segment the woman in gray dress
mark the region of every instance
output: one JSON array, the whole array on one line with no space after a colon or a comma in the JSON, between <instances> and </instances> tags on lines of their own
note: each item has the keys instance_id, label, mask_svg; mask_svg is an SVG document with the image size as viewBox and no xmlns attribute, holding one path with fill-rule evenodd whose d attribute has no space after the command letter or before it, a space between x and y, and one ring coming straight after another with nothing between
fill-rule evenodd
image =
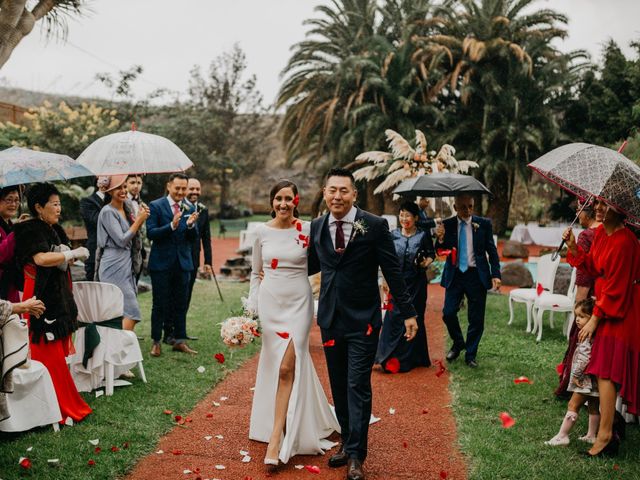
<instances>
[{"instance_id":1,"label":"woman in gray dress","mask_svg":"<svg viewBox=\"0 0 640 480\"><path fill-rule=\"evenodd\" d=\"M132 259L132 246L136 236L149 215L149 210L143 203L134 218L132 209L126 205L127 198L126 181L127 175L115 175L110 177L109 185L107 190L110 200L102 209L99 215L97 231L97 246L100 253L99 266L97 272L99 281L116 285L121 289L124 295L124 307L123 330L134 330L135 324L141 320L139 305L137 299L137 288Z\"/></svg>"}]
</instances>

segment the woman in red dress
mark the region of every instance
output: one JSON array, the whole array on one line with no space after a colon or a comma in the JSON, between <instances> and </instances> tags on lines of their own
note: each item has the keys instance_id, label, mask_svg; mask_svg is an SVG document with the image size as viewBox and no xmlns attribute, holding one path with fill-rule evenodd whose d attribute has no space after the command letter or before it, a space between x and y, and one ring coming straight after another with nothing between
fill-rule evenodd
<instances>
[{"instance_id":1,"label":"woman in red dress","mask_svg":"<svg viewBox=\"0 0 640 480\"><path fill-rule=\"evenodd\" d=\"M77 390L66 363L65 358L72 348L71 335L78 327L77 310L71 289L71 281L68 265L72 260L88 258L88 251L84 247L74 250L69 250L67 235L58 223L61 211L59 192L52 184L35 184L27 193L28 206L33 218L27 221L16 224L14 232L16 241L15 252L18 263L24 270L24 299L35 297L43 301L46 307L44 314L38 318L32 316L29 320L30 342L31 357L45 365L51 375L61 412L63 424L69 416L75 421L81 420L90 413L91 409L82 398Z\"/></svg>"},{"instance_id":2,"label":"woman in red dress","mask_svg":"<svg viewBox=\"0 0 640 480\"><path fill-rule=\"evenodd\" d=\"M603 214L603 224L596 229L591 249L587 254L577 245L571 229L567 229L563 237L567 243L569 263L584 270L595 279L596 304L591 319L579 332L579 342L593 337L592 356L585 373L597 376L600 396L600 423L596 442L588 452L591 456L616 453L619 445L619 438L613 434L613 424L617 391L626 405L630 414L640 414L640 244L633 233L623 225L624 215L602 201L597 200L594 206L596 213Z\"/></svg>"}]
</instances>

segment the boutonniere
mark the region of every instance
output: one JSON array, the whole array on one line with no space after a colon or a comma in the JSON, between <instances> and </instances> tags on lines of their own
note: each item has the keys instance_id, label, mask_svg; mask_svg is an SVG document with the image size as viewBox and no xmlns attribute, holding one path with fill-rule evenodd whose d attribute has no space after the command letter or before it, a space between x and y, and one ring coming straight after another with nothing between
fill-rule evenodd
<instances>
[{"instance_id":1,"label":"boutonniere","mask_svg":"<svg viewBox=\"0 0 640 480\"><path fill-rule=\"evenodd\" d=\"M478 223L474 222L471 223L471 224L474 231L474 232L477 231L480 225Z\"/></svg>"},{"instance_id":2,"label":"boutonniere","mask_svg":"<svg viewBox=\"0 0 640 480\"><path fill-rule=\"evenodd\" d=\"M190 209L189 205L185 202L181 202L180 205L180 210L184 215L184 213L189 211Z\"/></svg>"},{"instance_id":3,"label":"boutonniere","mask_svg":"<svg viewBox=\"0 0 640 480\"><path fill-rule=\"evenodd\" d=\"M200 212L204 210L206 207L205 205L199 202L196 202L195 206L196 212Z\"/></svg>"},{"instance_id":4,"label":"boutonniere","mask_svg":"<svg viewBox=\"0 0 640 480\"><path fill-rule=\"evenodd\" d=\"M368 225L366 223L363 219L359 219L352 224L354 232L354 237L359 234L363 236L367 233L368 229Z\"/></svg>"}]
</instances>

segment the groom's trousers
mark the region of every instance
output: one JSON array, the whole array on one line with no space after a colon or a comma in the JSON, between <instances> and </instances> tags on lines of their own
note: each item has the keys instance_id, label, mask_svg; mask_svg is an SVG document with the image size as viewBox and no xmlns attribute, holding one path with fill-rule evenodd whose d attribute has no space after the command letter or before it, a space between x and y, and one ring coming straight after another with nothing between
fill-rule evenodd
<instances>
[{"instance_id":1,"label":"groom's trousers","mask_svg":"<svg viewBox=\"0 0 640 480\"><path fill-rule=\"evenodd\" d=\"M366 331L353 332L344 329L345 322L335 319L330 329L321 329L323 343L333 339L336 345L329 347L324 347L333 399L337 418L341 428L341 434L344 451L351 458L357 458L364 463L367 453L367 438L372 405L371 375L378 343L379 329L374 329L368 336Z\"/></svg>"}]
</instances>

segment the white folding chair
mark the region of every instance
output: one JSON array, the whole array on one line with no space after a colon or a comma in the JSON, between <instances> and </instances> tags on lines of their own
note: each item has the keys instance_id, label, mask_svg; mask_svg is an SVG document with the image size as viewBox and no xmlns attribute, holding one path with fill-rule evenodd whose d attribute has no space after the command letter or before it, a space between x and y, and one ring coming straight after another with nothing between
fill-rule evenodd
<instances>
[{"instance_id":1,"label":"white folding chair","mask_svg":"<svg viewBox=\"0 0 640 480\"><path fill-rule=\"evenodd\" d=\"M98 282L75 282L73 286L73 292L78 310L78 320L86 324L95 324L100 340L84 367L83 360L85 349L86 327L80 327L76 333L74 344L76 352L70 361L71 372L78 391L91 391L104 385L106 395L112 395L114 386L130 385L130 383L122 380L115 381L121 374L137 365L142 379L146 384L146 378L142 362L143 358L135 332L99 325L108 320L115 320L123 316L124 300L122 292L116 285Z\"/></svg>"},{"instance_id":2,"label":"white folding chair","mask_svg":"<svg viewBox=\"0 0 640 480\"><path fill-rule=\"evenodd\" d=\"M535 328L532 332L532 324L534 328L532 320L532 309L535 301L538 295L537 286L533 288L518 288L510 291L509 296L509 303L510 317L507 325L513 324L514 314L513 303L524 303L526 308L527 322L526 332L535 333ZM555 277L560 259L552 260L552 254L548 254L540 257L537 266L537 272L536 279L538 284L546 291L553 292Z\"/></svg>"},{"instance_id":3,"label":"white folding chair","mask_svg":"<svg viewBox=\"0 0 640 480\"><path fill-rule=\"evenodd\" d=\"M4 384L5 375L12 374L13 390L6 393L7 408L10 416L0 422L0 431L9 432L19 432L26 431L39 426L52 425L56 432L59 428L58 424L62 418L54 386L48 370L42 363L29 358L29 342L27 322L15 315L3 326L1 336L3 357L1 376Z\"/></svg>"},{"instance_id":4,"label":"white folding chair","mask_svg":"<svg viewBox=\"0 0 640 480\"><path fill-rule=\"evenodd\" d=\"M576 290L576 268L572 268L572 272L569 287L566 295L547 292L543 292L540 296L536 297L533 308L535 322L534 333L537 331L537 336L536 341L540 341L542 337L543 317L545 311L550 311L550 327L553 328L553 316L554 312L562 312L567 313L564 326L569 330L573 321L574 309Z\"/></svg>"}]
</instances>

